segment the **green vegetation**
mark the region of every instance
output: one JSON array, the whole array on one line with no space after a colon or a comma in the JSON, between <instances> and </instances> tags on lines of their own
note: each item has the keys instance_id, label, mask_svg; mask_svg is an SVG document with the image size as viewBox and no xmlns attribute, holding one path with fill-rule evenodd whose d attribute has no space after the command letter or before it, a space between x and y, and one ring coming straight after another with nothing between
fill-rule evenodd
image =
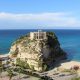
<instances>
[{"instance_id":1,"label":"green vegetation","mask_svg":"<svg viewBox=\"0 0 80 80\"><path fill-rule=\"evenodd\" d=\"M1 75L3 71L3 65L1 60L0 63L0 78L1 76Z\"/></svg>"},{"instance_id":2,"label":"green vegetation","mask_svg":"<svg viewBox=\"0 0 80 80\"><path fill-rule=\"evenodd\" d=\"M49 45L49 47L53 48L58 44L59 46L59 43L57 39L57 38L53 32L47 32L47 37L48 37L47 41L47 45Z\"/></svg>"},{"instance_id":3,"label":"green vegetation","mask_svg":"<svg viewBox=\"0 0 80 80\"><path fill-rule=\"evenodd\" d=\"M20 60L20 58L17 58L16 61L16 65L21 67L22 68L26 69L30 68L27 62Z\"/></svg>"},{"instance_id":4,"label":"green vegetation","mask_svg":"<svg viewBox=\"0 0 80 80\"><path fill-rule=\"evenodd\" d=\"M35 70L33 65L30 65L30 68L33 72Z\"/></svg>"},{"instance_id":5,"label":"green vegetation","mask_svg":"<svg viewBox=\"0 0 80 80\"><path fill-rule=\"evenodd\" d=\"M69 69L64 69L63 72L71 72L71 70Z\"/></svg>"},{"instance_id":6,"label":"green vegetation","mask_svg":"<svg viewBox=\"0 0 80 80\"><path fill-rule=\"evenodd\" d=\"M44 71L48 70L48 66L45 64L43 64L42 69L43 67L43 71Z\"/></svg>"},{"instance_id":7,"label":"green vegetation","mask_svg":"<svg viewBox=\"0 0 80 80\"><path fill-rule=\"evenodd\" d=\"M12 43L12 45L20 43L20 42L29 37L29 33L26 35L20 36L16 41Z\"/></svg>"},{"instance_id":8,"label":"green vegetation","mask_svg":"<svg viewBox=\"0 0 80 80\"><path fill-rule=\"evenodd\" d=\"M17 57L18 52L18 48L16 48L15 52L12 53L12 57Z\"/></svg>"},{"instance_id":9,"label":"green vegetation","mask_svg":"<svg viewBox=\"0 0 80 80\"><path fill-rule=\"evenodd\" d=\"M47 35L53 36L55 33L51 32L47 32Z\"/></svg>"},{"instance_id":10,"label":"green vegetation","mask_svg":"<svg viewBox=\"0 0 80 80\"><path fill-rule=\"evenodd\" d=\"M22 68L18 68L19 78L19 80L20 80L20 74L24 72L23 71Z\"/></svg>"},{"instance_id":11,"label":"green vegetation","mask_svg":"<svg viewBox=\"0 0 80 80\"><path fill-rule=\"evenodd\" d=\"M30 65L30 67L26 61L19 60L21 59L19 58L17 58L16 61L16 65L24 69L31 69L33 72L35 70L33 65ZM42 67L43 71L47 70L47 65L40 61L37 63L39 63L38 66L41 67Z\"/></svg>"},{"instance_id":12,"label":"green vegetation","mask_svg":"<svg viewBox=\"0 0 80 80\"><path fill-rule=\"evenodd\" d=\"M54 32L47 32L47 36L50 36L54 38L54 39L58 39L57 38Z\"/></svg>"},{"instance_id":13,"label":"green vegetation","mask_svg":"<svg viewBox=\"0 0 80 80\"><path fill-rule=\"evenodd\" d=\"M68 72L72 74L76 74L76 71L74 70L66 69L62 71L64 72Z\"/></svg>"},{"instance_id":14,"label":"green vegetation","mask_svg":"<svg viewBox=\"0 0 80 80\"><path fill-rule=\"evenodd\" d=\"M0 67L2 67L2 61L0 61Z\"/></svg>"},{"instance_id":15,"label":"green vegetation","mask_svg":"<svg viewBox=\"0 0 80 80\"><path fill-rule=\"evenodd\" d=\"M14 74L13 73L12 69L11 68L7 69L7 70L9 78L9 80L11 80Z\"/></svg>"},{"instance_id":16,"label":"green vegetation","mask_svg":"<svg viewBox=\"0 0 80 80\"><path fill-rule=\"evenodd\" d=\"M7 61L6 63L7 65L10 64L10 61Z\"/></svg>"},{"instance_id":17,"label":"green vegetation","mask_svg":"<svg viewBox=\"0 0 80 80\"><path fill-rule=\"evenodd\" d=\"M0 67L0 77L3 77L1 76L3 69L3 67Z\"/></svg>"},{"instance_id":18,"label":"green vegetation","mask_svg":"<svg viewBox=\"0 0 80 80\"><path fill-rule=\"evenodd\" d=\"M38 66L41 67L42 67L43 61L44 60L38 60Z\"/></svg>"},{"instance_id":19,"label":"green vegetation","mask_svg":"<svg viewBox=\"0 0 80 80\"><path fill-rule=\"evenodd\" d=\"M12 46L16 44L21 42L22 40L23 39L20 39L16 40L16 41L12 43Z\"/></svg>"},{"instance_id":20,"label":"green vegetation","mask_svg":"<svg viewBox=\"0 0 80 80\"><path fill-rule=\"evenodd\" d=\"M80 76L79 78L74 78L70 80L80 80Z\"/></svg>"},{"instance_id":21,"label":"green vegetation","mask_svg":"<svg viewBox=\"0 0 80 80\"><path fill-rule=\"evenodd\" d=\"M18 42L19 43L20 43L19 49L21 46L21 53L23 52L28 53L32 53L37 54L45 52L43 50L46 46L46 48L50 48L50 53L47 59L44 55L41 55L38 59L38 60L36 59L32 59L34 60L39 63L37 64L39 65L35 64L39 67L37 68L41 67L43 71L48 70L49 66L48 64L47 66L48 62L49 62L53 61L51 62L56 61L56 58L61 57L65 56L64 55L64 52L63 51L60 47L59 41L58 40L54 32L47 32L47 39L44 40L40 40L39 43L39 47L41 49L40 52L38 48L38 51L37 48L35 49L36 44L37 45L36 41L37 42L34 38L34 40L30 40L29 37L29 35L22 36L16 41L15 42L15 46L13 47L16 47ZM18 58L16 61L16 65L24 69L30 69L34 71L35 67L34 65L29 65L27 62L27 56L25 61L21 60ZM15 49L17 50L13 51L12 55L13 57L17 57L18 52L19 52L17 48ZM43 60L39 60L40 59L41 56L41 59L44 59L44 62ZM23 55L19 55L21 56ZM46 64L43 64L44 63Z\"/></svg>"}]
</instances>

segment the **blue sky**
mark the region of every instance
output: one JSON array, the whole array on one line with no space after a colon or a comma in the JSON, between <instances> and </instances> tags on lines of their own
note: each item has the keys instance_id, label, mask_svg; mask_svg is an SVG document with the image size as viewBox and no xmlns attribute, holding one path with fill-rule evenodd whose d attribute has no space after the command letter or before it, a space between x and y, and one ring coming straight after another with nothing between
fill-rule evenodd
<instances>
[{"instance_id":1,"label":"blue sky","mask_svg":"<svg viewBox=\"0 0 80 80\"><path fill-rule=\"evenodd\" d=\"M61 28L66 29L80 29L80 0L0 0L0 29L26 29L41 28L58 28L63 29Z\"/></svg>"}]
</instances>

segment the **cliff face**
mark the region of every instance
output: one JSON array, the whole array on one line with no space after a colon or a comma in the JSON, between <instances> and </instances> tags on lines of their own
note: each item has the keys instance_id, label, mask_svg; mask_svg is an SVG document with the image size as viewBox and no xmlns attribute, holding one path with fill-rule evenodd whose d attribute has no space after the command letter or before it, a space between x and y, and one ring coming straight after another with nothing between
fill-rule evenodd
<instances>
[{"instance_id":1,"label":"cliff face","mask_svg":"<svg viewBox=\"0 0 80 80\"><path fill-rule=\"evenodd\" d=\"M15 41L11 47L10 51L9 54L10 52L10 57L15 58L17 58L21 60L21 61L25 61L28 65L29 68L32 69L39 71L43 71L47 69L52 63L56 61L56 59L61 58L59 57L65 58L61 56L65 56L65 54L61 48L60 49L60 45L57 38L55 34L51 32L47 32L47 39L45 40L37 40L33 39L35 40L30 40L29 37L29 35L28 35L21 37L16 41Z\"/></svg>"}]
</instances>

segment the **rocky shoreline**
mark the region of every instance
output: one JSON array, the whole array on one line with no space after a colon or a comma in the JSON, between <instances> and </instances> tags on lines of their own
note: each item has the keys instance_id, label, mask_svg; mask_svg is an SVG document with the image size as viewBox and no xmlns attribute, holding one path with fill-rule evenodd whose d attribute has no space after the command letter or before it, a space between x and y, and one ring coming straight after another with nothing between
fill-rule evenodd
<instances>
[{"instance_id":1,"label":"rocky shoreline","mask_svg":"<svg viewBox=\"0 0 80 80\"><path fill-rule=\"evenodd\" d=\"M71 80L71 79L76 77L80 77L80 62L74 61L62 60L58 62L57 62L54 67L55 68L53 68L48 71L43 72L41 73L33 71L29 73L23 74L21 71L20 76L21 74L20 80L32 80L32 78L36 79L34 80L39 80L40 78L44 78L43 80L47 80L49 79L44 79L46 78L44 77L50 78L50 80L63 80L61 79L66 80ZM1 73L2 78L1 76L0 79L4 80L6 80L4 79L9 80L9 76L7 75L8 73L4 71ZM12 78L12 80L16 79L15 80L19 79L19 73L17 73L15 77L14 75ZM77 70L74 71L74 69L73 71L74 67L77 67ZM37 77L39 76L37 75L41 76L42 77ZM7 56L8 55L4 56L7 57ZM36 74L37 76L35 76ZM33 74L33 77L32 76Z\"/></svg>"},{"instance_id":2,"label":"rocky shoreline","mask_svg":"<svg viewBox=\"0 0 80 80\"><path fill-rule=\"evenodd\" d=\"M30 68L30 69L42 72L43 71L48 70L52 63L53 64L58 60L60 60L66 57L66 53L61 49L60 44L56 35L54 34L56 33L50 32L46 32L41 31L37 32L31 32L27 35L21 37L12 44L14 45L12 45L9 53L10 55L9 57L14 59L14 63L16 63L15 58L18 59L18 62L20 61L26 64L27 65L26 67ZM45 39L44 37L45 34ZM19 65L18 63L16 64ZM35 35L36 33L36 37ZM39 38L40 36L40 40Z\"/></svg>"},{"instance_id":3,"label":"rocky shoreline","mask_svg":"<svg viewBox=\"0 0 80 80\"><path fill-rule=\"evenodd\" d=\"M2 69L4 70L0 73L2 74L3 72L4 74L6 73L5 77L3 77L3 80L4 80L6 76L6 80L8 80L8 74L10 78L11 76L12 78L12 80L17 80L18 77L19 79L19 74L21 74L24 76L21 76L21 80L27 80L31 79L31 76L36 78L34 79L37 80L41 79L46 80L62 80L63 77L65 78L63 80L69 80L74 77L77 76L75 77L79 76L80 64L79 62L73 61L67 61L67 55L62 49L60 46L60 44L56 35L54 34L56 33L48 32L43 33L45 34L45 39L44 37L43 39L44 35L40 36L40 40L39 38L39 34L40 35L44 32L32 32L31 35L34 35L34 33L38 34L35 40L33 36L30 38L30 34L20 37L19 39L14 42L13 43L12 45L9 53L4 55L0 55L0 69ZM24 78L25 76L29 76L29 78ZM16 74L16 77L12 75L15 74Z\"/></svg>"}]
</instances>

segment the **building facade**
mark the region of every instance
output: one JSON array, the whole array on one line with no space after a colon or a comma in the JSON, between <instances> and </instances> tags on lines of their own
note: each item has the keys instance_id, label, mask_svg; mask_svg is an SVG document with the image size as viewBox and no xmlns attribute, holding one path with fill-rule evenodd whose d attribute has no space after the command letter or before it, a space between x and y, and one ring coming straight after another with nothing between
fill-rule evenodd
<instances>
[{"instance_id":1,"label":"building facade","mask_svg":"<svg viewBox=\"0 0 80 80\"><path fill-rule=\"evenodd\" d=\"M47 33L40 30L37 31L39 32L30 32L30 39L33 40L33 39L38 40L42 40L47 39L46 34Z\"/></svg>"}]
</instances>

